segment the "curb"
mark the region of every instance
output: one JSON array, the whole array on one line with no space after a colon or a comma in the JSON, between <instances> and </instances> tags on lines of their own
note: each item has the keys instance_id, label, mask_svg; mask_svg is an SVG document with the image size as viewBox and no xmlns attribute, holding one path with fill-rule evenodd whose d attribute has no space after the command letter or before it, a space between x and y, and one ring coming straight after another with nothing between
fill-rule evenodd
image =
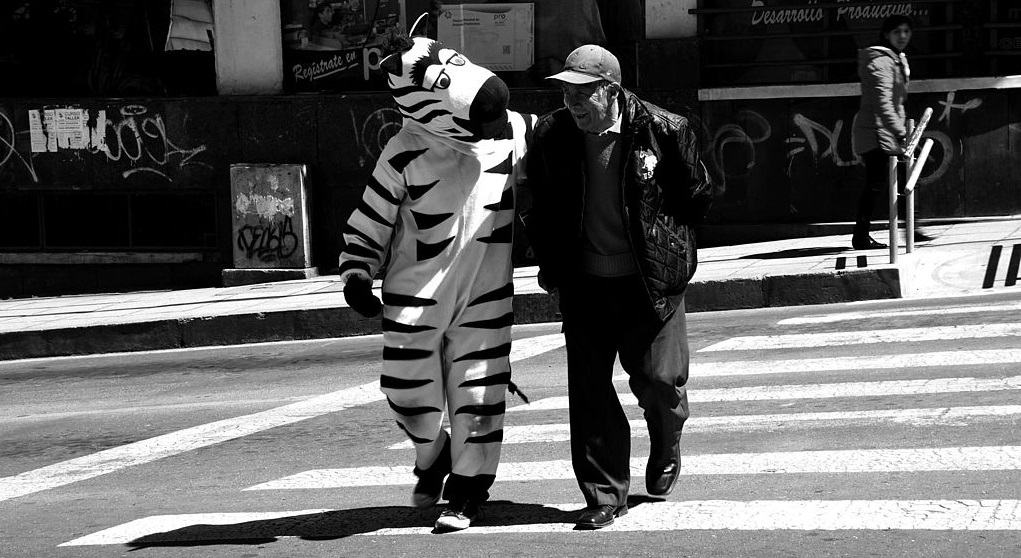
<instances>
[{"instance_id":1,"label":"curb","mask_svg":"<svg viewBox=\"0 0 1021 558\"><path fill-rule=\"evenodd\" d=\"M238 314L184 319L9 333L0 335L0 360L9 360L119 352L202 347L251 343L343 337L382 333L379 318L366 319L347 307L323 309L301 309L276 312ZM901 298L902 292L901 272L897 267L848 270L830 273L770 275L760 278L697 281L689 284L686 302L687 312L698 312L822 304L880 299ZM515 324L525 324L560 321L560 315L551 298L543 293L514 295Z\"/></svg>"}]
</instances>

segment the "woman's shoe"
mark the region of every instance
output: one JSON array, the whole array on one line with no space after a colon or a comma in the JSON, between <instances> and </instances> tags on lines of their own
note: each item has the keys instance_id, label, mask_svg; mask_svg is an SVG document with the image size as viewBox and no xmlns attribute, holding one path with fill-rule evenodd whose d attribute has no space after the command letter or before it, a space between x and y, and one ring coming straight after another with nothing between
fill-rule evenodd
<instances>
[{"instance_id":1,"label":"woman's shoe","mask_svg":"<svg viewBox=\"0 0 1021 558\"><path fill-rule=\"evenodd\" d=\"M852 247L857 250L861 250L880 249L887 248L887 245L876 241L869 236L865 236L864 238L856 237L852 239Z\"/></svg>"}]
</instances>

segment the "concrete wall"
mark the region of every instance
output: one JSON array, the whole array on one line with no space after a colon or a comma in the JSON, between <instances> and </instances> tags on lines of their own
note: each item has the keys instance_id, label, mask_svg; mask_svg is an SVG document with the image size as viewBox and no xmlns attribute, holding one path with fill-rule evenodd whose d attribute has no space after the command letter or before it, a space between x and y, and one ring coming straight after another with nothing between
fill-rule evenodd
<instances>
[{"instance_id":1,"label":"concrete wall","mask_svg":"<svg viewBox=\"0 0 1021 558\"><path fill-rule=\"evenodd\" d=\"M827 86L735 89L701 91L700 125L705 160L716 185L717 199L712 219L726 223L850 221L864 182L864 168L851 147L851 126L860 101L857 83ZM916 214L921 218L1016 214L1021 208L1021 160L1015 155L1021 142L1021 131L1016 124L1021 116L1021 89L1014 88L1021 79L984 78L971 80L914 81L906 107L908 116L918 119L927 107L935 111L924 136L936 142L916 189Z\"/></svg>"},{"instance_id":2,"label":"concrete wall","mask_svg":"<svg viewBox=\"0 0 1021 558\"><path fill-rule=\"evenodd\" d=\"M0 251L0 296L219 285L219 270L230 267L236 238L231 228L230 163L295 163L309 166L312 264L325 274L335 268L343 224L360 199L364 185L386 140L400 128L400 118L387 94L148 99L75 102L89 114L88 127L95 127L100 109L106 113L104 147L32 152L29 110L72 102L0 99L0 200L4 205L11 196L31 197L48 192L126 193L133 195L185 193L211 196L217 215L211 246L184 252L167 249L143 253L53 253ZM641 91L645 99L690 117L700 130L703 156L715 182L718 199L710 221L718 224L849 221L863 181L863 169L851 151L849 130L858 100L853 96L698 101L695 88ZM937 141L918 190L918 215L923 218L1021 213L1021 158L1011 156L1010 146L1021 145L1021 88L913 93L908 103L909 114L920 114L926 105L936 109L927 135ZM560 96L553 91L514 91L511 104L518 110L541 113L560 106ZM530 265L526 243L519 236L515 244L515 265ZM187 214L167 225L171 234L188 234ZM80 222L93 227L103 215L83 215ZM71 227L79 224L55 222L50 227ZM57 231L69 236L77 230Z\"/></svg>"},{"instance_id":3,"label":"concrete wall","mask_svg":"<svg viewBox=\"0 0 1021 558\"><path fill-rule=\"evenodd\" d=\"M276 0L216 0L212 3L215 29L214 44L218 92L223 95L270 94L281 93L283 85L282 62L283 57L281 28L280 3Z\"/></svg>"},{"instance_id":4,"label":"concrete wall","mask_svg":"<svg viewBox=\"0 0 1021 558\"><path fill-rule=\"evenodd\" d=\"M697 8L697 0L646 0L646 39L662 39L693 38L697 36L697 17L693 14L688 14L689 10Z\"/></svg>"}]
</instances>

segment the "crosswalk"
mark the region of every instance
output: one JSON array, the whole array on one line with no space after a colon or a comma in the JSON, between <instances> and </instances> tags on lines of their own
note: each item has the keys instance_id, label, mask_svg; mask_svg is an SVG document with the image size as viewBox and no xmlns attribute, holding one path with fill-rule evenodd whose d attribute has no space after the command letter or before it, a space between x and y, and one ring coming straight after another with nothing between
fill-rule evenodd
<instances>
[{"instance_id":1,"label":"crosswalk","mask_svg":"<svg viewBox=\"0 0 1021 558\"><path fill-rule=\"evenodd\" d=\"M684 429L682 477L673 496L641 502L604 532L681 531L826 531L841 530L1004 531L1021 532L1021 503L1016 486L1021 485L1021 322L1010 321L1020 306L976 303L956 306L951 312L891 311L820 312L776 323L757 335L742 335L711 342L693 353L689 395L694 414ZM246 487L241 492L397 488L380 494L376 507L385 507L385 516L346 508L223 513L217 512L143 517L67 541L62 546L123 545L139 541L168 544L206 540L240 539L253 524L282 537L294 532L339 531L347 535L396 536L428 535L432 520L406 507L408 487L415 482L410 463L393 467L393 456L410 456L410 445L394 437L394 443L379 448L379 462L344 467L303 470ZM550 389L508 409L504 455L494 492L518 482L534 487L573 486L565 392ZM484 523L453 536L502 533L570 533L582 500L492 503ZM632 491L640 491L647 453L647 431L624 375L614 378L632 427ZM518 361L562 349L562 343L547 335L542 342L515 354ZM726 487L739 479L754 479L759 486L775 488L762 497ZM956 324L901 328L891 324L951 315ZM1008 481L945 486L945 474L979 479L989 474ZM874 488L893 477L900 480L891 490ZM706 487L706 479L719 479L719 494ZM846 487L827 494L819 485Z\"/></svg>"}]
</instances>

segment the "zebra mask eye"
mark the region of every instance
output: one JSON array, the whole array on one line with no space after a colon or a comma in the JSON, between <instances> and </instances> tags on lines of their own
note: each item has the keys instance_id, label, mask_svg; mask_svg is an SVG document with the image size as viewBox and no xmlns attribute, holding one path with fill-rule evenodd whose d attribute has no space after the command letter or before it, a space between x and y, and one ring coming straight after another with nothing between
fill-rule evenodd
<instances>
[{"instance_id":1,"label":"zebra mask eye","mask_svg":"<svg viewBox=\"0 0 1021 558\"><path fill-rule=\"evenodd\" d=\"M434 40L418 36L411 38L411 44L398 55L401 62L400 68L395 70L388 59L386 68L389 86L400 111L406 117L437 135L470 142L493 137L502 132L505 122L508 97L506 85L490 70L474 64L466 57Z\"/></svg>"}]
</instances>

